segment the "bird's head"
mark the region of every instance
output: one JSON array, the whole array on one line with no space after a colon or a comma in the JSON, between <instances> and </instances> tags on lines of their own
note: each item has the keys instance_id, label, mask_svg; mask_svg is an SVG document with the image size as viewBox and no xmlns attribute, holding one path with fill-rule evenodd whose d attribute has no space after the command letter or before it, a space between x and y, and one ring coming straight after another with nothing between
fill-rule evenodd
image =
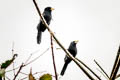
<instances>
[{"instance_id":1,"label":"bird's head","mask_svg":"<svg viewBox=\"0 0 120 80\"><path fill-rule=\"evenodd\" d=\"M71 43L74 45L75 45L80 41L76 40Z\"/></svg>"},{"instance_id":2,"label":"bird's head","mask_svg":"<svg viewBox=\"0 0 120 80\"><path fill-rule=\"evenodd\" d=\"M50 12L54 10L55 9L51 7L47 7L43 10L45 11L49 11Z\"/></svg>"}]
</instances>

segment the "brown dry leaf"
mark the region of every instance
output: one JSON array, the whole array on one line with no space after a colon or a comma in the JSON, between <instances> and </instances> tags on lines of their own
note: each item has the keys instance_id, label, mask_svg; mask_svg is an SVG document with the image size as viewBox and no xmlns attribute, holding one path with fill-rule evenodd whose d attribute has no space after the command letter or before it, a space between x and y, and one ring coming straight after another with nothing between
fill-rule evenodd
<instances>
[{"instance_id":1,"label":"brown dry leaf","mask_svg":"<svg viewBox=\"0 0 120 80\"><path fill-rule=\"evenodd\" d=\"M32 74L32 68L31 68L29 76L29 80L36 80Z\"/></svg>"}]
</instances>

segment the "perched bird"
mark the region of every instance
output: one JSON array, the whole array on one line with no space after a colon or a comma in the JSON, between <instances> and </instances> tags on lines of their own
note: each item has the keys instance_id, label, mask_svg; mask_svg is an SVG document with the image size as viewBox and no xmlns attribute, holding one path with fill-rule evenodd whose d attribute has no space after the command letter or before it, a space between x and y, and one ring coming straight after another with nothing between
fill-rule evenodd
<instances>
[{"instance_id":1,"label":"perched bird","mask_svg":"<svg viewBox=\"0 0 120 80\"><path fill-rule=\"evenodd\" d=\"M37 35L37 43L40 44L41 43L42 31L43 33L46 29L46 27L42 21L40 19L40 21L37 27L38 32ZM44 19L45 19L47 24L49 25L50 23L52 18L52 14L51 13L53 9L54 11L54 8L48 7L47 6L44 10L43 15Z\"/></svg>"},{"instance_id":2,"label":"perched bird","mask_svg":"<svg viewBox=\"0 0 120 80\"><path fill-rule=\"evenodd\" d=\"M71 54L74 58L75 57L77 53L76 43L77 45L78 41L77 41L72 41L70 44L69 48L68 49L68 50ZM64 59L65 62L61 72L61 73L59 74L63 76L69 63L72 61L71 58L70 58L66 55Z\"/></svg>"}]
</instances>

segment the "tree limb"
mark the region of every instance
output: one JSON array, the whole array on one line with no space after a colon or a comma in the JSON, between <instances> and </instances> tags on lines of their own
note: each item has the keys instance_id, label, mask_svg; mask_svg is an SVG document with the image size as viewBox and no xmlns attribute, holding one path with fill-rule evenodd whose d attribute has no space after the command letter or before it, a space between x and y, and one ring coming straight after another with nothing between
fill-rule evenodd
<instances>
[{"instance_id":1,"label":"tree limb","mask_svg":"<svg viewBox=\"0 0 120 80\"><path fill-rule=\"evenodd\" d=\"M119 47L115 61L113 67L110 78L110 80L114 80L116 76L120 66L120 45Z\"/></svg>"},{"instance_id":2,"label":"tree limb","mask_svg":"<svg viewBox=\"0 0 120 80\"><path fill-rule=\"evenodd\" d=\"M83 65L92 73L100 80L102 79L93 71L92 72L92 68L91 70L87 65L77 58L76 59Z\"/></svg>"},{"instance_id":3,"label":"tree limb","mask_svg":"<svg viewBox=\"0 0 120 80\"><path fill-rule=\"evenodd\" d=\"M105 71L98 63L95 59L94 61L103 72L105 74L108 79L110 79L108 75Z\"/></svg>"},{"instance_id":4,"label":"tree limb","mask_svg":"<svg viewBox=\"0 0 120 80\"><path fill-rule=\"evenodd\" d=\"M18 75L23 67L23 65L24 67L23 62L19 69L15 76L14 75L14 79L12 80L15 80Z\"/></svg>"},{"instance_id":5,"label":"tree limb","mask_svg":"<svg viewBox=\"0 0 120 80\"><path fill-rule=\"evenodd\" d=\"M52 56L53 63L55 75L56 80L58 80L57 72L55 62L55 60L53 47L52 35L51 38L51 44Z\"/></svg>"},{"instance_id":6,"label":"tree limb","mask_svg":"<svg viewBox=\"0 0 120 80\"><path fill-rule=\"evenodd\" d=\"M115 79L119 78L120 76L120 74L118 74Z\"/></svg>"}]
</instances>

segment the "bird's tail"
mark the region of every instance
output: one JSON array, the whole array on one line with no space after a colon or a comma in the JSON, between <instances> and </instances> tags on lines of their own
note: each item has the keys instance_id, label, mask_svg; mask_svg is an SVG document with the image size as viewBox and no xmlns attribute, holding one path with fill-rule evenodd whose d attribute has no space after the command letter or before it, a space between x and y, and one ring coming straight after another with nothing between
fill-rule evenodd
<instances>
[{"instance_id":1,"label":"bird's tail","mask_svg":"<svg viewBox=\"0 0 120 80\"><path fill-rule=\"evenodd\" d=\"M37 38L37 43L40 44L41 42L42 32L40 31L38 31Z\"/></svg>"},{"instance_id":2,"label":"bird's tail","mask_svg":"<svg viewBox=\"0 0 120 80\"><path fill-rule=\"evenodd\" d=\"M60 74L61 75L63 76L65 72L68 65L69 64L65 62L65 63Z\"/></svg>"}]
</instances>

